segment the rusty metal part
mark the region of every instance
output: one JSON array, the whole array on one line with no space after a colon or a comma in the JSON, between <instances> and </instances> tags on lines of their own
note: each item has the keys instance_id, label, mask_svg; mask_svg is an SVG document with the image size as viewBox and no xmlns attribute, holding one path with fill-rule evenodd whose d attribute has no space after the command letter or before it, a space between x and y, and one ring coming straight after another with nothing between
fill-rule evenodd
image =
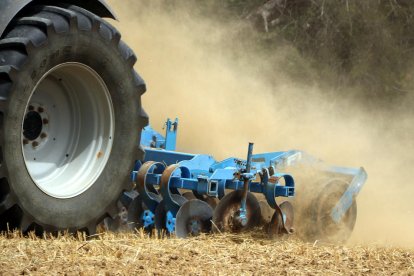
<instances>
[{"instance_id":1,"label":"rusty metal part","mask_svg":"<svg viewBox=\"0 0 414 276\"><path fill-rule=\"evenodd\" d=\"M146 185L146 177L148 173L152 170L158 169L160 167L161 171L165 167L162 163L153 161L148 161L143 164L139 170L137 174L137 191L141 194L151 192L155 194L158 194L153 185Z\"/></svg>"},{"instance_id":2,"label":"rusty metal part","mask_svg":"<svg viewBox=\"0 0 414 276\"><path fill-rule=\"evenodd\" d=\"M212 197L206 197L202 200L204 201L210 205L213 209L214 210L216 208L220 201L218 198Z\"/></svg>"},{"instance_id":3,"label":"rusty metal part","mask_svg":"<svg viewBox=\"0 0 414 276\"><path fill-rule=\"evenodd\" d=\"M147 174L150 172L156 172L160 173L165 170L165 166L160 162L148 161L142 165L137 174L136 183L137 181L136 189L140 195L141 199L146 204L147 208L154 212L159 202L158 198L154 195L158 195L158 192L153 185L147 185L146 180Z\"/></svg>"},{"instance_id":4,"label":"rusty metal part","mask_svg":"<svg viewBox=\"0 0 414 276\"><path fill-rule=\"evenodd\" d=\"M160 186L161 194L163 191L167 193L162 197L167 196L170 194L171 191L174 194L180 194L178 190L179 189L169 187L169 182L171 177L175 171L176 170L180 168L181 167L177 164L174 164L167 167L162 174L161 179Z\"/></svg>"},{"instance_id":5,"label":"rusty metal part","mask_svg":"<svg viewBox=\"0 0 414 276\"><path fill-rule=\"evenodd\" d=\"M280 204L280 209L281 209L284 216L284 224L289 233L293 231L294 216L294 212L293 205L288 201L284 201L284 202Z\"/></svg>"},{"instance_id":6,"label":"rusty metal part","mask_svg":"<svg viewBox=\"0 0 414 276\"><path fill-rule=\"evenodd\" d=\"M219 199L218 198L205 195L199 195L193 191L189 192L186 192L182 194L182 196L189 200L196 199L202 200L203 201L209 204L213 209L214 210L218 204L219 203Z\"/></svg>"},{"instance_id":7,"label":"rusty metal part","mask_svg":"<svg viewBox=\"0 0 414 276\"><path fill-rule=\"evenodd\" d=\"M197 199L193 192L186 192L181 195L186 198L188 200Z\"/></svg>"},{"instance_id":8,"label":"rusty metal part","mask_svg":"<svg viewBox=\"0 0 414 276\"><path fill-rule=\"evenodd\" d=\"M180 202L176 201L174 195L181 195L178 189L174 187L170 186L170 181L174 173L179 170L181 175L178 177L185 178L190 178L190 171L185 167L181 167L177 164L174 164L167 167L162 174L160 184L160 192L165 203L166 208L175 216L181 206Z\"/></svg>"},{"instance_id":9,"label":"rusty metal part","mask_svg":"<svg viewBox=\"0 0 414 276\"><path fill-rule=\"evenodd\" d=\"M234 191L228 194L221 199L214 212L213 219L215 226L213 226L213 231L220 231L239 232L247 230L257 226L260 224L261 216L261 211L259 202L253 194L249 192L247 193L246 202L246 215L247 221L245 225L242 225L239 220L238 217L240 213L241 203L243 192L240 190ZM219 229L215 229L216 226Z\"/></svg>"},{"instance_id":10,"label":"rusty metal part","mask_svg":"<svg viewBox=\"0 0 414 276\"><path fill-rule=\"evenodd\" d=\"M273 237L278 236L282 234L289 234L293 233L293 228L290 227L293 225L293 208L292 206L288 201L283 207L286 212L286 214L285 215L282 208L281 207L283 206L276 205L275 211L271 221L269 225L268 226L268 234Z\"/></svg>"},{"instance_id":11,"label":"rusty metal part","mask_svg":"<svg viewBox=\"0 0 414 276\"><path fill-rule=\"evenodd\" d=\"M270 222L267 226L267 231L270 237L275 237L279 236L284 233L283 218L282 214L280 212L276 211L274 211L273 215Z\"/></svg>"},{"instance_id":12,"label":"rusty metal part","mask_svg":"<svg viewBox=\"0 0 414 276\"><path fill-rule=\"evenodd\" d=\"M259 202L261 210L262 225L263 224L267 224L271 222L272 217L274 213L274 209L270 207L266 200L260 200Z\"/></svg>"}]
</instances>

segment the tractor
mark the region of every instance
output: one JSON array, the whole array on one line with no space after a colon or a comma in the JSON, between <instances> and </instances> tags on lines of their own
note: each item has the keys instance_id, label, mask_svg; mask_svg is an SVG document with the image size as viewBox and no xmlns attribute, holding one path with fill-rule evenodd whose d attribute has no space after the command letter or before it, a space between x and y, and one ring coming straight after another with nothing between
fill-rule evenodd
<instances>
[{"instance_id":1,"label":"tractor","mask_svg":"<svg viewBox=\"0 0 414 276\"><path fill-rule=\"evenodd\" d=\"M211 231L229 231L238 232L262 226L272 235L289 234L295 232L307 239L329 239L339 235L341 240L347 240L356 222L356 197L366 179L365 169L329 166L300 150L255 154L253 144L249 144L246 159L232 157L219 162L209 155L175 152L178 121L167 120L165 137L148 126L149 120L141 104L141 96L146 90L146 84L134 68L137 59L134 53L121 39L121 33L103 18L117 19L113 12L104 0L64 0L60 1L34 0L0 0L0 231L18 229L23 232L85 231L92 236L103 220L107 228L116 230L125 226L130 229L142 228L185 237ZM302 176L305 170L314 172L317 177ZM293 221L295 207L295 227Z\"/></svg>"}]
</instances>

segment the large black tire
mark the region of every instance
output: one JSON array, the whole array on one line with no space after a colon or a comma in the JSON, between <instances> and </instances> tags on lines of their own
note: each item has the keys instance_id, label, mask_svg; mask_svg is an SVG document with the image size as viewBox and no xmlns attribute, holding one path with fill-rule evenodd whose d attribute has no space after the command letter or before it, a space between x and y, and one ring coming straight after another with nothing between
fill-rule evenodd
<instances>
[{"instance_id":1,"label":"large black tire","mask_svg":"<svg viewBox=\"0 0 414 276\"><path fill-rule=\"evenodd\" d=\"M43 231L67 230L71 231L86 230L91 234L95 231L97 224L106 216L115 216L117 211L116 202L123 191L131 188L128 179L135 160L142 159L143 152L139 147L141 129L148 124L148 118L141 106L141 96L146 90L144 82L133 69L136 59L132 51L121 41L119 32L107 22L84 9L71 5L58 6L33 6L23 11L7 30L0 41L0 147L0 228L4 230L16 228L26 231L32 229ZM75 63L91 69L98 74L107 87L113 107L115 129L110 154L104 168L92 185L78 195L65 198L51 196L41 190L32 178L26 166L22 143L22 126L31 96L37 85L48 72L60 64Z\"/></svg>"}]
</instances>

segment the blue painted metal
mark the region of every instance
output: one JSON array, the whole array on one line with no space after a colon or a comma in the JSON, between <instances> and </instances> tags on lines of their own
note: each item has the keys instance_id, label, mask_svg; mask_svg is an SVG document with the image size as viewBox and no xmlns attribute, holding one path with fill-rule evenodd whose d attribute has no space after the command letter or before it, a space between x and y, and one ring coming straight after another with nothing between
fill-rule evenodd
<instances>
[{"instance_id":1,"label":"blue painted metal","mask_svg":"<svg viewBox=\"0 0 414 276\"><path fill-rule=\"evenodd\" d=\"M165 136L162 135L155 130L150 126L144 128L141 134L141 143L140 141L141 146L148 148L163 149L169 151L175 151L176 147L176 143L178 127L178 118L174 122L168 119L164 125L165 132Z\"/></svg>"},{"instance_id":2,"label":"blue painted metal","mask_svg":"<svg viewBox=\"0 0 414 276\"><path fill-rule=\"evenodd\" d=\"M353 202L354 198L355 198L362 188L367 179L367 174L365 170L361 166L361 168L357 170L353 169L347 169L348 174L354 176L350 184L335 207L331 210L331 216L334 222L339 223L346 212L351 206ZM343 171L342 168L339 168L340 171Z\"/></svg>"},{"instance_id":3,"label":"blue painted metal","mask_svg":"<svg viewBox=\"0 0 414 276\"><path fill-rule=\"evenodd\" d=\"M140 141L141 146L148 148L162 148L165 144L165 138L161 134L154 130L151 126L146 126L141 133L141 143Z\"/></svg>"},{"instance_id":4,"label":"blue painted metal","mask_svg":"<svg viewBox=\"0 0 414 276\"><path fill-rule=\"evenodd\" d=\"M176 219L175 216L177 215L172 213L174 212L168 211L166 215L166 228L169 233L173 233L175 229L175 225Z\"/></svg>"},{"instance_id":5,"label":"blue painted metal","mask_svg":"<svg viewBox=\"0 0 414 276\"><path fill-rule=\"evenodd\" d=\"M246 165L245 172L241 174L243 181L243 192L241 202L241 206L239 210L239 213L238 218L243 226L247 225L247 211L246 206L247 196L249 189L249 185L254 176L251 172L251 166L253 150L253 143L249 143L248 150Z\"/></svg>"},{"instance_id":6,"label":"blue painted metal","mask_svg":"<svg viewBox=\"0 0 414 276\"><path fill-rule=\"evenodd\" d=\"M175 164L185 160L190 160L197 156L193 154L192 154L170 151L163 150L151 148L145 148L145 156L143 161L146 162L151 161L155 161L163 163L167 165Z\"/></svg>"},{"instance_id":7,"label":"blue painted metal","mask_svg":"<svg viewBox=\"0 0 414 276\"><path fill-rule=\"evenodd\" d=\"M174 151L176 148L176 144L178 125L178 119L177 117L173 123L170 119L167 119L167 120L164 127L165 127L166 131L165 140L165 149L167 150Z\"/></svg>"},{"instance_id":8,"label":"blue painted metal","mask_svg":"<svg viewBox=\"0 0 414 276\"><path fill-rule=\"evenodd\" d=\"M142 223L143 221L143 227L147 229L148 228L153 225L154 225L154 216L155 216L153 212L149 210L145 210L142 215L141 218Z\"/></svg>"},{"instance_id":9,"label":"blue painted metal","mask_svg":"<svg viewBox=\"0 0 414 276\"><path fill-rule=\"evenodd\" d=\"M335 222L339 222L348 209L366 181L367 175L363 168L358 169L330 166L302 151L296 150L253 154L253 145L249 144L248 156L246 160L231 157L221 161L216 161L211 155L183 153L165 149L175 149L178 125L177 118L173 123L169 118L165 124L166 132L165 138L160 134L150 127L145 128L142 135L141 145L145 148L146 154L143 163L151 162L156 163L157 168L148 170L145 179L145 185L141 185L141 192L149 192L144 187L158 187L166 206L167 218L167 230L173 232L174 218L181 206L172 198L172 194L177 194L179 188L193 191L196 196L207 196L221 198L225 195L225 190L244 190L255 193L260 193L264 195L269 205L274 209L278 208L276 197L293 197L295 193L295 182L292 176L281 171L300 164L311 165L323 172L352 177L351 183L330 214ZM133 181L136 181L141 163L138 164L131 175ZM150 205L155 203L150 198L143 196L144 203ZM245 208L242 201L240 212L242 220Z\"/></svg>"}]
</instances>

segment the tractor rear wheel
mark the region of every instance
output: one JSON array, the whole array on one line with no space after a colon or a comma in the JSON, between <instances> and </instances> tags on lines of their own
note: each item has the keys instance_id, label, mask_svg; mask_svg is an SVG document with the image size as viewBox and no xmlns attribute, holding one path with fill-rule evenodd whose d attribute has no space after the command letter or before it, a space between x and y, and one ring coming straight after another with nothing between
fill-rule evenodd
<instances>
[{"instance_id":1,"label":"tractor rear wheel","mask_svg":"<svg viewBox=\"0 0 414 276\"><path fill-rule=\"evenodd\" d=\"M142 158L143 151L138 148L141 130L149 121L141 106L141 94L145 92L145 84L133 68L136 58L131 49L121 41L119 32L103 19L81 8L72 5L50 6L33 6L22 12L20 17L15 19L0 41L0 229L18 228L23 231L34 230L46 231L69 230L87 230L91 235L95 230L96 226L105 216L117 216L117 200L122 192L131 188L128 179L130 171L135 161Z\"/></svg>"}]
</instances>

